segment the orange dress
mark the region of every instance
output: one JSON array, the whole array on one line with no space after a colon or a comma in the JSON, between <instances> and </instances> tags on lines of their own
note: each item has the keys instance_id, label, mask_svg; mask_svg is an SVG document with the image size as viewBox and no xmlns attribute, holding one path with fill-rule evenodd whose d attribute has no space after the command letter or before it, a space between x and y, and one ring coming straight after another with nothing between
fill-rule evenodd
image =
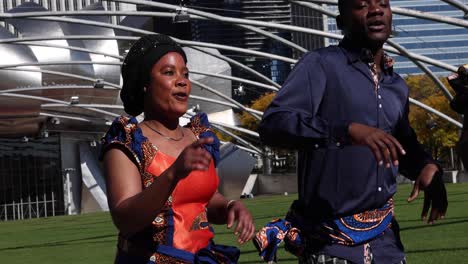
<instances>
[{"instance_id":1,"label":"orange dress","mask_svg":"<svg viewBox=\"0 0 468 264\"><path fill-rule=\"evenodd\" d=\"M207 246L213 237L213 233L210 229L206 214L206 207L212 196L216 191L219 181L212 161L207 171L192 171L189 176L181 180L177 185L168 202L172 204L173 224L174 232L172 241L173 247L195 253ZM146 171L156 177L166 170L176 159L160 151L158 151ZM164 212L157 216L153 223L156 227L160 225L164 226L168 223L163 223L163 219L167 218L167 212Z\"/></svg>"},{"instance_id":2,"label":"orange dress","mask_svg":"<svg viewBox=\"0 0 468 264\"><path fill-rule=\"evenodd\" d=\"M216 260L212 263L235 263L229 255L233 252L234 258L238 257L238 249L233 250L229 247L222 247L221 252L215 252L219 246L212 244L213 231L208 222L206 211L207 205L213 195L217 189L219 181L215 168L216 162L219 156L219 140L215 137L215 142L204 147L214 156L207 171L193 171L185 178L179 181L173 192L150 226L140 233L132 237L123 238L119 236L119 249L125 252L133 244L146 245L133 247L134 248L148 248L146 244L151 244L150 263L193 263L202 250L204 256L208 255ZM142 133L135 118L119 117L113 123L108 132L102 140L103 146L101 156L112 147L116 147L127 153L133 162L137 165L142 179L143 188L147 188L168 168L175 162L176 158L159 151ZM207 125L207 119L205 114L200 114L192 118L188 126L197 138L208 136L216 137ZM128 263L134 263L131 259Z\"/></svg>"}]
</instances>

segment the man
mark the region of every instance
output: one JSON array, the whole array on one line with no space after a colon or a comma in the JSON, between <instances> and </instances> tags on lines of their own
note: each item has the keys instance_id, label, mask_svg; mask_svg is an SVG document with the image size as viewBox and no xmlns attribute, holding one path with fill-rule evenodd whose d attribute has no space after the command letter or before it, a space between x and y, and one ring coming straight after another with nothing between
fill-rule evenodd
<instances>
[{"instance_id":1,"label":"man","mask_svg":"<svg viewBox=\"0 0 468 264\"><path fill-rule=\"evenodd\" d=\"M448 78L449 83L456 92L456 95L450 103L451 108L458 113L464 115L463 130L459 141L457 147L457 151L463 163L464 168L468 170L468 104L468 64L460 66L457 73L452 74Z\"/></svg>"},{"instance_id":2,"label":"man","mask_svg":"<svg viewBox=\"0 0 468 264\"><path fill-rule=\"evenodd\" d=\"M298 149L298 173L299 199L291 208L297 224L306 240L306 250L300 258L300 263L371 263L386 264L405 263L403 248L399 239L399 231L394 215L392 198L396 191L396 178L398 171L416 182L408 201L413 201L418 195L420 190L424 190L423 220L429 212L428 223L432 223L444 216L447 206L447 199L439 165L422 149L408 120L408 88L400 76L393 72L392 60L384 54L383 45L391 33L392 14L389 0L340 0L339 5L338 27L343 31L345 37L338 46L333 46L309 52L297 64L265 113L260 126L260 135L263 142L268 145Z\"/></svg>"}]
</instances>

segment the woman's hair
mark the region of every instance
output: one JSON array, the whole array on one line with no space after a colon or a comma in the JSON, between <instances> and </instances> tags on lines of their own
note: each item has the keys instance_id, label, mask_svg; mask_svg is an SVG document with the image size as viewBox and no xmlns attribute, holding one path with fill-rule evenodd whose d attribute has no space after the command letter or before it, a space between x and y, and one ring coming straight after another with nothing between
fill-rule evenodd
<instances>
[{"instance_id":1,"label":"woman's hair","mask_svg":"<svg viewBox=\"0 0 468 264\"><path fill-rule=\"evenodd\" d=\"M123 103L125 112L132 116L136 116L142 113L144 109L144 87L149 85L151 70L154 64L162 57L168 53L173 52L179 53L187 64L186 55L182 48L173 40L168 36L160 34L153 34L143 36L134 43L126 56L122 65L121 70L123 80L123 84L120 96Z\"/></svg>"}]
</instances>

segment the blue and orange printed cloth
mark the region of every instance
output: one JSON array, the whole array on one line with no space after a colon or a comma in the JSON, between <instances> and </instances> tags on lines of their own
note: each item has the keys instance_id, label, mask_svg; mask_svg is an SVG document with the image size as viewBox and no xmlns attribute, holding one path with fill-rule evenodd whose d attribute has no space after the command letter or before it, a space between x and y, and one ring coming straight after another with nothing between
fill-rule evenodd
<instances>
[{"instance_id":1,"label":"blue and orange printed cloth","mask_svg":"<svg viewBox=\"0 0 468 264\"><path fill-rule=\"evenodd\" d=\"M323 243L340 244L348 246L352 246L365 243L381 235L386 229L390 227L394 216L394 208L393 199L390 199L385 205L380 208L332 220L324 221L312 228L306 224L306 221L297 210L295 204L297 201L292 205L285 219L275 219L264 226L256 235L253 242L258 251L262 260L268 262L276 262L276 255L279 245L284 242L286 250L297 256L301 256L306 249L308 240L316 240Z\"/></svg>"}]
</instances>

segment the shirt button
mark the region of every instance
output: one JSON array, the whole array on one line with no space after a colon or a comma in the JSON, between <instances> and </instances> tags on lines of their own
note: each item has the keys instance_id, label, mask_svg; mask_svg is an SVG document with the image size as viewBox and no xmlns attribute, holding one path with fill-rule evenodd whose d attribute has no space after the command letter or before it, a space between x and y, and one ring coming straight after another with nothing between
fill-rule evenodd
<instances>
[{"instance_id":1,"label":"shirt button","mask_svg":"<svg viewBox=\"0 0 468 264\"><path fill-rule=\"evenodd\" d=\"M342 146L341 145L340 142L337 142L336 145L338 147Z\"/></svg>"},{"instance_id":2,"label":"shirt button","mask_svg":"<svg viewBox=\"0 0 468 264\"><path fill-rule=\"evenodd\" d=\"M378 191L381 192L382 190L382 188L380 187L378 187Z\"/></svg>"},{"instance_id":3,"label":"shirt button","mask_svg":"<svg viewBox=\"0 0 468 264\"><path fill-rule=\"evenodd\" d=\"M318 146L320 145L316 144L313 146L317 149L320 147Z\"/></svg>"},{"instance_id":4,"label":"shirt button","mask_svg":"<svg viewBox=\"0 0 468 264\"><path fill-rule=\"evenodd\" d=\"M379 93L378 98L379 99L381 99L381 95Z\"/></svg>"},{"instance_id":5,"label":"shirt button","mask_svg":"<svg viewBox=\"0 0 468 264\"><path fill-rule=\"evenodd\" d=\"M379 104L379 108L382 108L382 104Z\"/></svg>"}]
</instances>

